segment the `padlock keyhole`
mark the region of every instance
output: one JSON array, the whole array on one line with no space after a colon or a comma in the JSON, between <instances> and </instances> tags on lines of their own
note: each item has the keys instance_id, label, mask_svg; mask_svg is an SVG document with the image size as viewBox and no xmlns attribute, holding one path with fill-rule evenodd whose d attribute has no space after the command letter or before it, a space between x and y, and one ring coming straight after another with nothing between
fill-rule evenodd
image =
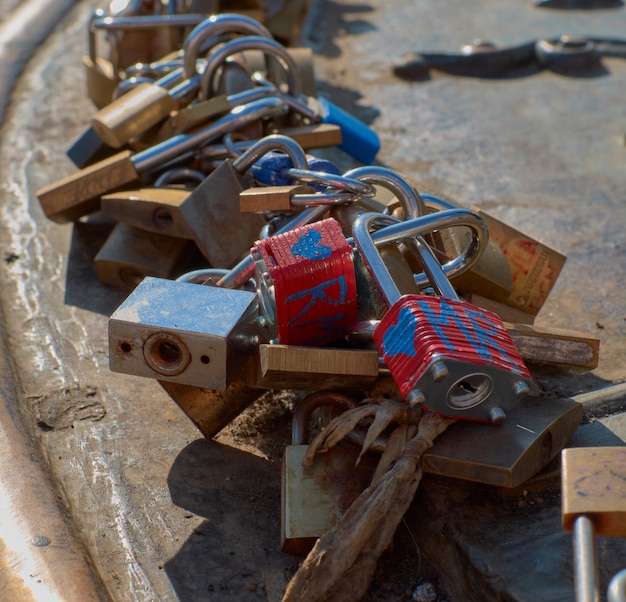
<instances>
[{"instance_id":1,"label":"padlock keyhole","mask_svg":"<svg viewBox=\"0 0 626 602\"><path fill-rule=\"evenodd\" d=\"M490 396L493 387L491 379L485 374L472 374L462 378L458 381L449 389L448 396L448 405L454 409L468 409L477 406Z\"/></svg>"},{"instance_id":2,"label":"padlock keyhole","mask_svg":"<svg viewBox=\"0 0 626 602\"><path fill-rule=\"evenodd\" d=\"M148 338L144 346L144 357L149 366L154 370L160 374L171 376L179 374L185 370L191 361L191 355L187 347L184 342L173 335L165 332L157 332Z\"/></svg>"},{"instance_id":3,"label":"padlock keyhole","mask_svg":"<svg viewBox=\"0 0 626 602\"><path fill-rule=\"evenodd\" d=\"M158 345L157 349L158 359L164 363L169 365L178 363L180 360L182 355L180 349L176 345L169 341L163 341Z\"/></svg>"}]
</instances>

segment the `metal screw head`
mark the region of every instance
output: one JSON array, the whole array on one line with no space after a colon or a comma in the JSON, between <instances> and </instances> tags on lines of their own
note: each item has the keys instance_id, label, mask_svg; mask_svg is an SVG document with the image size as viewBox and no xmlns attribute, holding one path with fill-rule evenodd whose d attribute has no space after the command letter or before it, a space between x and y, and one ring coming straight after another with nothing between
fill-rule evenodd
<instances>
[{"instance_id":1,"label":"metal screw head","mask_svg":"<svg viewBox=\"0 0 626 602\"><path fill-rule=\"evenodd\" d=\"M407 396L407 401L411 407L415 407L424 404L426 400L425 395L421 391L417 390L412 390Z\"/></svg>"},{"instance_id":2,"label":"metal screw head","mask_svg":"<svg viewBox=\"0 0 626 602\"><path fill-rule=\"evenodd\" d=\"M524 397L530 393L530 388L528 384L522 381L517 381L513 386L513 391L517 398L521 398Z\"/></svg>"},{"instance_id":3,"label":"metal screw head","mask_svg":"<svg viewBox=\"0 0 626 602\"><path fill-rule=\"evenodd\" d=\"M432 365L430 369L432 377L434 381L439 381L443 380L447 377L449 372L447 367L443 361L439 360Z\"/></svg>"},{"instance_id":4,"label":"metal screw head","mask_svg":"<svg viewBox=\"0 0 626 602\"><path fill-rule=\"evenodd\" d=\"M500 407L495 407L490 409L489 413L489 417L492 424L497 425L501 424L506 418L506 414Z\"/></svg>"}]
</instances>

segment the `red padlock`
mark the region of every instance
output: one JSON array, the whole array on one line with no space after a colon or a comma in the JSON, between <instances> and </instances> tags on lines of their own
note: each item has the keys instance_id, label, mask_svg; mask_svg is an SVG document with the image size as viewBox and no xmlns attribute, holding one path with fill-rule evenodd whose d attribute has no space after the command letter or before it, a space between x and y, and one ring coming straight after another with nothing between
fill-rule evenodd
<instances>
[{"instance_id":1,"label":"red padlock","mask_svg":"<svg viewBox=\"0 0 626 602\"><path fill-rule=\"evenodd\" d=\"M351 247L344 236L338 222L331 217L287 232L258 241L251 251L256 264L256 273L260 310L260 324L268 333L268 340L282 344L299 345L319 345L339 339L349 332L356 319L357 304L356 295L356 282Z\"/></svg>"},{"instance_id":2,"label":"red padlock","mask_svg":"<svg viewBox=\"0 0 626 602\"><path fill-rule=\"evenodd\" d=\"M534 384L528 371L503 323L497 315L459 299L439 263L426 243L420 238L402 239L418 253L430 282L438 295L401 295L390 278L370 234L370 227L400 223L395 218L374 213L361 215L353 225L354 241L374 279L390 307L374 331L373 338L404 399L411 404L422 404L445 415L463 419L501 422L506 416L505 412L530 392ZM444 228L447 211L438 212ZM411 222L418 224L422 217L404 222L409 230Z\"/></svg>"}]
</instances>

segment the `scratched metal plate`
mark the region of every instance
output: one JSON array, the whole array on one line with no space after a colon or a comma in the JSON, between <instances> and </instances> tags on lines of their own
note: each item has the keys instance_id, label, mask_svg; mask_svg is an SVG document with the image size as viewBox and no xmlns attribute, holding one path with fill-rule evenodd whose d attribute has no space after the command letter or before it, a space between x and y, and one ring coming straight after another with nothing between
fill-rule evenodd
<instances>
[{"instance_id":1,"label":"scratched metal plate","mask_svg":"<svg viewBox=\"0 0 626 602\"><path fill-rule=\"evenodd\" d=\"M155 382L108 372L106 320L127 294L97 282L92 258L111 225L94 219L63 227L45 220L33 191L75 170L64 153L94 111L84 94L80 57L86 46L85 19L98 2L78 2L37 50L23 72L4 115L0 145L2 184L0 191L0 252L3 256L0 292L12 365L19 377L16 401L5 395L12 420L21 412L29 434L40 444L42 466L50 468L58 486L55 491L67 509L106 592L102 597L117 600L280 600L286 572L295 562L279 552L279 470L259 446L206 443ZM516 44L541 35L577 33L620 37L626 29L624 9L567 12L535 9L531 2L464 1L332 2L314 1L305 40L315 48L320 91L372 123L384 143L378 160L467 205L476 204L569 256L566 265L537 323L579 329L601 337L601 365L591 374L544 380L546 387L568 394L626 378L624 308L626 199L623 97L626 90L626 61L606 59L607 75L591 79L569 78L544 71L504 80L477 80L433 73L429 81L406 83L391 76L390 62L405 52L420 50L452 50L478 37L500 44ZM525 591L507 592L515 599L541 599L527 582ZM18 3L3 3L6 35ZM54 9L26 1L54 24ZM74 553L72 543L62 534L50 542ZM26 31L47 34L40 16ZM20 468L3 457L3 465L16 477ZM568 553L564 534L559 540L558 554ZM512 536L504 523L498 526L502 539ZM35 535L47 536L45 519ZM72 3L54 5L58 15ZM11 562L15 550L0 551Z\"/></svg>"}]
</instances>

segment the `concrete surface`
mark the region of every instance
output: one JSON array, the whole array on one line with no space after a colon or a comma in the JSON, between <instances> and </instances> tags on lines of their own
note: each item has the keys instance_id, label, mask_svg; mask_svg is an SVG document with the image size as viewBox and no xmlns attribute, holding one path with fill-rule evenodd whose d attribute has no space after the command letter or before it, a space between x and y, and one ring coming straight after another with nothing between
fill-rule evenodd
<instances>
[{"instance_id":1,"label":"concrete surface","mask_svg":"<svg viewBox=\"0 0 626 602\"><path fill-rule=\"evenodd\" d=\"M94 111L84 94L80 57L85 50L87 17L98 2L77 2L35 52L16 85L1 129L0 246L2 257L0 297L10 368L2 371L4 403L11 420L2 419L3 436L23 444L3 448L2 462L49 492L30 509L21 504L30 526L16 536L2 530L2 565L19 566L18 548L54 550L75 560L63 574L61 599L84 600L72 593L81 584L109 600L278 600L300 560L279 551L279 457L288 437L293 394L266 397L214 442L205 441L155 382L108 372L106 320L127 294L97 282L92 260L111 225L94 217L65 227L45 220L33 191L75 170L64 153ZM623 98L626 86L626 61L605 58L606 73L595 78L571 78L549 72L525 72L502 80L465 78L434 73L425 81L404 82L391 75L390 64L406 51L454 49L479 37L504 45L565 33L621 37L626 23L625 8L564 11L535 8L531 2L408 2L314 1L303 39L315 49L320 92L372 124L383 140L379 161L466 205L476 204L569 257L537 323L586 331L601 339L601 365L589 374L534 374L544 394L568 396L626 380L626 313L621 293L626 274ZM368 598L372 600L410 600L413 588L426 578L437 584L439 600L571 600L571 541L559 524L558 466L550 466L538 479L513 492L435 478L425 479L393 550L382 559ZM624 396L590 408L571 445L625 444ZM610 574L626 565L626 548L623 541L606 539L601 543L603 588ZM28 448L48 476L20 467ZM24 580L36 600L36 573ZM20 508L20 492L15 490L9 508ZM13 12L14 3L7 3L1 17ZM351 164L346 156L335 155L345 168Z\"/></svg>"}]
</instances>

